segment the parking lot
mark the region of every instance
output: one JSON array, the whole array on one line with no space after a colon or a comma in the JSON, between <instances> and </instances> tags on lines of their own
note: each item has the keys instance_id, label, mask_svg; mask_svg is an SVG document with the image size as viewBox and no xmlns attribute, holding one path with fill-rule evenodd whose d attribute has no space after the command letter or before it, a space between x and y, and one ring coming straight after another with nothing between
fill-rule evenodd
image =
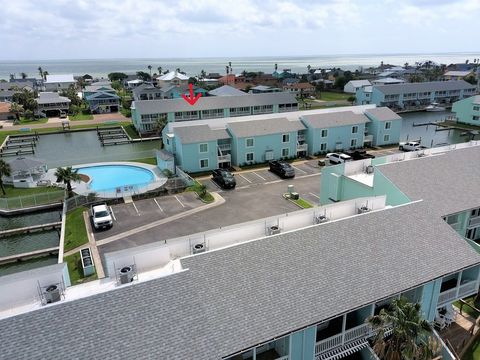
<instances>
[{"instance_id":1,"label":"parking lot","mask_svg":"<svg viewBox=\"0 0 480 360\"><path fill-rule=\"evenodd\" d=\"M143 225L178 214L184 211L192 209L197 207L203 205L194 192L187 192L179 194L159 197L141 200L128 203L113 205L110 208L113 219L113 228L102 230L94 230L94 235L97 240L101 240L106 238Z\"/></svg>"},{"instance_id":2,"label":"parking lot","mask_svg":"<svg viewBox=\"0 0 480 360\"><path fill-rule=\"evenodd\" d=\"M236 190L240 190L260 185L279 183L283 181L289 181L289 179L283 179L269 170L268 168L260 168L255 170L249 170L237 173L235 173L236 186ZM309 160L301 163L291 164L295 171L296 178L300 178L317 175L321 172L321 168L318 165L318 160ZM211 179L211 177L205 177L200 179L200 182L207 186L209 191L223 192L224 190Z\"/></svg>"}]
</instances>

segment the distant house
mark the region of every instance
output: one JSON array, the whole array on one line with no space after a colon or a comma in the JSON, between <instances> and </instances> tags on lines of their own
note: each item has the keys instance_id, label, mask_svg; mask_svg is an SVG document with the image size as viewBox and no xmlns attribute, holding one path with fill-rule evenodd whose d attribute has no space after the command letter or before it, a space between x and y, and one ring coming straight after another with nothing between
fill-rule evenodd
<instances>
[{"instance_id":1,"label":"distant house","mask_svg":"<svg viewBox=\"0 0 480 360\"><path fill-rule=\"evenodd\" d=\"M83 92L83 98L87 103L89 108L92 113L106 113L117 112L119 109L120 101L120 97L117 95L115 90L111 87L107 85L93 85L89 86L86 86Z\"/></svg>"},{"instance_id":2,"label":"distant house","mask_svg":"<svg viewBox=\"0 0 480 360\"><path fill-rule=\"evenodd\" d=\"M215 79L217 80L221 78L221 75L218 73L208 73L207 76L208 77L206 78Z\"/></svg>"},{"instance_id":3,"label":"distant house","mask_svg":"<svg viewBox=\"0 0 480 360\"><path fill-rule=\"evenodd\" d=\"M220 87L215 89L208 92L209 95L216 96L227 96L246 95L248 94L231 86L228 85L224 85Z\"/></svg>"},{"instance_id":4,"label":"distant house","mask_svg":"<svg viewBox=\"0 0 480 360\"><path fill-rule=\"evenodd\" d=\"M0 101L3 102L11 102L13 101L13 97L16 92L17 91L8 90L4 90L6 91L0 91Z\"/></svg>"},{"instance_id":5,"label":"distant house","mask_svg":"<svg viewBox=\"0 0 480 360\"><path fill-rule=\"evenodd\" d=\"M58 116L62 113L66 113L68 111L71 101L66 97L61 96L56 92L39 92L39 97L35 100L37 104L37 109L36 111L38 115L53 116Z\"/></svg>"},{"instance_id":6,"label":"distant house","mask_svg":"<svg viewBox=\"0 0 480 360\"><path fill-rule=\"evenodd\" d=\"M315 94L315 86L309 83L296 83L298 84L284 85L283 87L283 91L292 93L296 95L309 96L311 96Z\"/></svg>"},{"instance_id":7,"label":"distant house","mask_svg":"<svg viewBox=\"0 0 480 360\"><path fill-rule=\"evenodd\" d=\"M280 72L276 71L273 72L271 76L274 78L279 79L292 78L292 74L290 69L284 69L284 70Z\"/></svg>"},{"instance_id":8,"label":"distant house","mask_svg":"<svg viewBox=\"0 0 480 360\"><path fill-rule=\"evenodd\" d=\"M49 92L56 91L60 91L68 89L71 85L75 85L76 83L72 74L68 74L64 75L46 75L46 79L44 83L45 89L45 91Z\"/></svg>"},{"instance_id":9,"label":"distant house","mask_svg":"<svg viewBox=\"0 0 480 360\"><path fill-rule=\"evenodd\" d=\"M162 99L172 99L181 98L182 94L189 95L189 85L184 85L180 86L176 85L169 85L171 86L166 86L161 88L160 90L162 94ZM193 92L195 97L198 94L202 94L202 96L206 96L207 95L207 91L201 87L193 86Z\"/></svg>"},{"instance_id":10,"label":"distant house","mask_svg":"<svg viewBox=\"0 0 480 360\"><path fill-rule=\"evenodd\" d=\"M447 71L443 76L444 79L447 80L461 80L472 75L474 76L475 75L474 71L470 70L466 70L464 71Z\"/></svg>"},{"instance_id":11,"label":"distant house","mask_svg":"<svg viewBox=\"0 0 480 360\"><path fill-rule=\"evenodd\" d=\"M132 94L133 92L133 99L137 101L140 100L155 100L164 98L162 90L148 83L145 83L133 89Z\"/></svg>"},{"instance_id":12,"label":"distant house","mask_svg":"<svg viewBox=\"0 0 480 360\"><path fill-rule=\"evenodd\" d=\"M133 89L143 84L144 82L143 80L139 79L134 79L126 82L127 85L125 86L129 89Z\"/></svg>"},{"instance_id":13,"label":"distant house","mask_svg":"<svg viewBox=\"0 0 480 360\"><path fill-rule=\"evenodd\" d=\"M256 85L258 86L251 87L249 93L254 94L269 93L280 92L283 91L279 88L274 87L270 86L260 85Z\"/></svg>"},{"instance_id":14,"label":"distant house","mask_svg":"<svg viewBox=\"0 0 480 360\"><path fill-rule=\"evenodd\" d=\"M188 85L188 81L189 77L179 72L175 71L173 72L169 72L163 75L156 78L159 87L172 86L172 85L177 86L183 85L184 86Z\"/></svg>"},{"instance_id":15,"label":"distant house","mask_svg":"<svg viewBox=\"0 0 480 360\"><path fill-rule=\"evenodd\" d=\"M215 86L219 85L219 81L218 79L208 78L204 78L202 79L198 79L199 84L201 84L205 86Z\"/></svg>"},{"instance_id":16,"label":"distant house","mask_svg":"<svg viewBox=\"0 0 480 360\"><path fill-rule=\"evenodd\" d=\"M344 87L343 91L346 93L350 93L355 94L357 90L365 86L370 86L371 84L369 80L350 80Z\"/></svg>"},{"instance_id":17,"label":"distant house","mask_svg":"<svg viewBox=\"0 0 480 360\"><path fill-rule=\"evenodd\" d=\"M386 78L381 78L373 80L372 81L372 85L381 85L394 84L398 84L405 83L405 80L397 78L388 77Z\"/></svg>"},{"instance_id":18,"label":"distant house","mask_svg":"<svg viewBox=\"0 0 480 360\"><path fill-rule=\"evenodd\" d=\"M14 89L17 88L21 90L25 89L31 91L37 90L39 87L36 79L34 78L28 78L24 79L10 79L10 89Z\"/></svg>"},{"instance_id":19,"label":"distant house","mask_svg":"<svg viewBox=\"0 0 480 360\"><path fill-rule=\"evenodd\" d=\"M295 84L300 82L300 79L291 77L287 78L286 78L282 80L282 84L284 85L288 85Z\"/></svg>"},{"instance_id":20,"label":"distant house","mask_svg":"<svg viewBox=\"0 0 480 360\"><path fill-rule=\"evenodd\" d=\"M458 122L473 125L480 126L480 95L477 95L455 102L452 107L452 110L455 114Z\"/></svg>"},{"instance_id":21,"label":"distant house","mask_svg":"<svg viewBox=\"0 0 480 360\"><path fill-rule=\"evenodd\" d=\"M218 82L223 85L231 85L236 83L237 81L236 75L234 74L230 74L223 76L218 79Z\"/></svg>"},{"instance_id":22,"label":"distant house","mask_svg":"<svg viewBox=\"0 0 480 360\"><path fill-rule=\"evenodd\" d=\"M11 104L7 102L0 102L0 120L14 120L15 118L15 114L10 111L10 108Z\"/></svg>"}]
</instances>

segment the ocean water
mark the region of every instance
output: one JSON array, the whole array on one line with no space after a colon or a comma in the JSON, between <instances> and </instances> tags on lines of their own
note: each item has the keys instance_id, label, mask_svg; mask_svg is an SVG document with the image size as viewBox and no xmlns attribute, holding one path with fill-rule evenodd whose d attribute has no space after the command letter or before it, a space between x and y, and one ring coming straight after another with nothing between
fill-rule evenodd
<instances>
[{"instance_id":1,"label":"ocean water","mask_svg":"<svg viewBox=\"0 0 480 360\"><path fill-rule=\"evenodd\" d=\"M19 78L22 71L30 77L38 77L38 67L40 66L51 74L69 74L80 75L89 74L95 77L105 77L108 73L117 71L128 73L134 73L138 71L149 71L146 66L151 65L153 74L161 66L164 71L168 69L172 71L178 68L190 75L198 75L201 71L225 73L225 67L231 61L234 73L239 73L244 70L270 72L274 71L274 64L278 64L278 70L290 69L294 72L306 72L308 64L314 68L340 67L347 70L355 70L361 67L379 66L382 60L385 64L402 65L407 62L411 64L427 60L446 64L464 62L468 58L471 62L475 58L480 58L480 53L467 52L463 53L398 54L342 55L258 57L206 58L186 58L154 59L141 58L131 59L111 59L43 60L0 61L0 79L8 79L10 74L14 74Z\"/></svg>"}]
</instances>

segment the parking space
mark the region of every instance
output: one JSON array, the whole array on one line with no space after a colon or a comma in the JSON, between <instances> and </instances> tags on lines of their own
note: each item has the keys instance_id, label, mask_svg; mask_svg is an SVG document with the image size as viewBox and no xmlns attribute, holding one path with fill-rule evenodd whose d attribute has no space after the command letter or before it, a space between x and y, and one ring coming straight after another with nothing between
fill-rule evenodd
<instances>
[{"instance_id":1,"label":"parking space","mask_svg":"<svg viewBox=\"0 0 480 360\"><path fill-rule=\"evenodd\" d=\"M113 227L109 229L94 230L94 235L97 240L101 240L114 235L130 230L148 223L172 216L187 210L203 205L194 192L186 192L180 194L141 200L128 203L113 205L110 208L114 222Z\"/></svg>"}]
</instances>

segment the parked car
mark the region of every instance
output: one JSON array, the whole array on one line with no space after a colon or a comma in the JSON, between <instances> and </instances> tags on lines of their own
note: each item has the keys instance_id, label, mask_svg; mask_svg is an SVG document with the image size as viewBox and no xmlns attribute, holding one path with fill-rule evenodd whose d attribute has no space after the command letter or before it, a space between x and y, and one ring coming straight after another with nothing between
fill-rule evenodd
<instances>
[{"instance_id":1,"label":"parked car","mask_svg":"<svg viewBox=\"0 0 480 360\"><path fill-rule=\"evenodd\" d=\"M426 147L421 145L420 142L415 141L412 141L408 142L401 142L399 145L399 150L406 151L415 151L419 150L426 149Z\"/></svg>"},{"instance_id":2,"label":"parked car","mask_svg":"<svg viewBox=\"0 0 480 360\"><path fill-rule=\"evenodd\" d=\"M348 150L344 152L345 154L350 156L353 160L373 159L375 158L375 156L366 152L366 150L362 149L358 149L354 150Z\"/></svg>"},{"instance_id":3,"label":"parked car","mask_svg":"<svg viewBox=\"0 0 480 360\"><path fill-rule=\"evenodd\" d=\"M95 229L106 228L110 228L113 226L113 222L112 217L108 208L105 203L101 205L91 206L91 211L93 224Z\"/></svg>"},{"instance_id":4,"label":"parked car","mask_svg":"<svg viewBox=\"0 0 480 360\"><path fill-rule=\"evenodd\" d=\"M225 189L231 189L235 188L236 184L236 181L233 174L229 171L224 169L217 169L212 171L212 180L216 183L221 187Z\"/></svg>"},{"instance_id":5,"label":"parked car","mask_svg":"<svg viewBox=\"0 0 480 360\"><path fill-rule=\"evenodd\" d=\"M331 165L332 164L339 164L353 160L352 157L346 154L342 153L329 153L326 155L326 159L328 159Z\"/></svg>"},{"instance_id":6,"label":"parked car","mask_svg":"<svg viewBox=\"0 0 480 360\"><path fill-rule=\"evenodd\" d=\"M65 112L61 112L59 116L61 118L67 118L67 114Z\"/></svg>"},{"instance_id":7,"label":"parked car","mask_svg":"<svg viewBox=\"0 0 480 360\"><path fill-rule=\"evenodd\" d=\"M288 163L284 161L270 161L269 163L270 171L274 173L283 178L291 178L295 177L295 171L292 166Z\"/></svg>"}]
</instances>

